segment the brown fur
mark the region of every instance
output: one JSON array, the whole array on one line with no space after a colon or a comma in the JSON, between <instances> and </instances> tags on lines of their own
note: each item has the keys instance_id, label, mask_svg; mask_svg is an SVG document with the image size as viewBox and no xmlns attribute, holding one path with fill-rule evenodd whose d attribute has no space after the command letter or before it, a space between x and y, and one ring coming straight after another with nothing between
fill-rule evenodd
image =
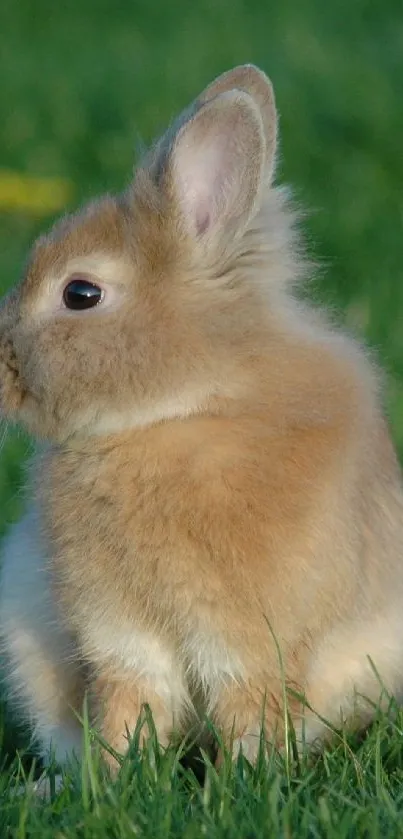
<instances>
[{"instance_id":1,"label":"brown fur","mask_svg":"<svg viewBox=\"0 0 403 839\"><path fill-rule=\"evenodd\" d=\"M271 184L277 131L272 86L261 72L249 67L231 71L206 90L145 159L123 197L107 197L60 223L35 246L24 283L2 305L0 363L3 413L48 441L31 466L32 503L39 523L30 531L36 563L50 577L34 609L23 579L16 580L10 564L21 551L17 530L6 548L2 591L3 633L11 664L9 677L36 726L43 753L63 728L67 697L39 710L31 657L46 681L46 636L57 624L62 650L64 633L74 639L68 661L89 663L93 676L90 685L94 718L113 748L123 749L126 726L133 731L143 701L150 703L162 743L197 713L208 711L228 742L234 725L235 752L241 745L255 757L262 711L268 736L280 731L283 708L282 672L273 633L280 645L287 684L305 693L312 708L336 725L341 715L362 725L371 716L364 701L356 702L356 690L376 702L381 691L366 656L372 656L388 691L402 693L402 667L403 499L400 473L379 403L377 370L360 347L293 296L293 285L304 272L287 195ZM106 288L105 307L82 312L62 312L59 301L66 279L79 271ZM307 740L326 736L326 726L311 712L307 715ZM297 727L302 708L292 697L289 702ZM31 624L39 624L35 650ZM62 684L63 656L56 662Z\"/></svg>"}]
</instances>

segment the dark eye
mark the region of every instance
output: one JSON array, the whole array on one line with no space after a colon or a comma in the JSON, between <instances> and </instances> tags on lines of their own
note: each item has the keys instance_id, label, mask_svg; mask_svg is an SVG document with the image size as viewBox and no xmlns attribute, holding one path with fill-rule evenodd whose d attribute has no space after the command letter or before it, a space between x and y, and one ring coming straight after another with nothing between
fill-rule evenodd
<instances>
[{"instance_id":1,"label":"dark eye","mask_svg":"<svg viewBox=\"0 0 403 839\"><path fill-rule=\"evenodd\" d=\"M102 299L102 290L95 284L83 278L77 278L71 280L66 286L63 293L63 302L68 309L76 310L80 310L92 308L99 304Z\"/></svg>"}]
</instances>

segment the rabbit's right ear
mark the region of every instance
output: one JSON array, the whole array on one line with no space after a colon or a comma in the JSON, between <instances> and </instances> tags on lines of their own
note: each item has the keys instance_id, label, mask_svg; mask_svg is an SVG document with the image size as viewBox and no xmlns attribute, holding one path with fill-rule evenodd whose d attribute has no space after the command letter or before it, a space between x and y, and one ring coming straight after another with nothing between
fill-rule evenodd
<instances>
[{"instance_id":1,"label":"rabbit's right ear","mask_svg":"<svg viewBox=\"0 0 403 839\"><path fill-rule=\"evenodd\" d=\"M206 245L218 240L225 234L236 235L242 231L257 208L264 175L266 152L266 144L263 124L259 109L250 95L242 91L232 90L220 94L205 104L199 105L195 112L181 125L168 144L162 143L159 153L165 158L158 164L160 186L168 192L169 202L190 236Z\"/></svg>"},{"instance_id":2,"label":"rabbit's right ear","mask_svg":"<svg viewBox=\"0 0 403 839\"><path fill-rule=\"evenodd\" d=\"M252 98L260 110L264 128L266 147L266 176L270 182L274 171L277 140L277 133L278 123L274 93L272 83L266 74L257 67L251 64L245 64L236 67L220 75L202 92L197 101L203 103L226 91L237 89L247 92Z\"/></svg>"}]
</instances>

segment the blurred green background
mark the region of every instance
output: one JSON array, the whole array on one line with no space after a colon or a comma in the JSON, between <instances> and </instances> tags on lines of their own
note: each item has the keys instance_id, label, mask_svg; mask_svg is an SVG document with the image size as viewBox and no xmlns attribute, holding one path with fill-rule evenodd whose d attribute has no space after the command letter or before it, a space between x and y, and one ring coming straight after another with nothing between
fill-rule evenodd
<instances>
[{"instance_id":1,"label":"blurred green background","mask_svg":"<svg viewBox=\"0 0 403 839\"><path fill-rule=\"evenodd\" d=\"M322 0L196 0L113 0L72 0L65 3L48 0L3 0L0 12L1 79L0 112L0 288L5 291L19 277L31 241L61 212L104 190L120 189L130 174L138 139L149 140L217 74L237 63L255 61L273 78L281 120L281 154L278 179L293 184L298 199L311 211L305 222L309 246L323 266L314 293L344 318L351 329L365 335L389 372L386 399L396 441L403 454L403 247L402 226L403 150L403 9L401 0L339 0L327 3ZM30 443L15 432L5 438L0 457L0 530L20 511L21 462ZM54 177L66 180L60 197ZM17 178L10 188L10 173ZM35 179L25 184L23 176Z\"/></svg>"}]
</instances>

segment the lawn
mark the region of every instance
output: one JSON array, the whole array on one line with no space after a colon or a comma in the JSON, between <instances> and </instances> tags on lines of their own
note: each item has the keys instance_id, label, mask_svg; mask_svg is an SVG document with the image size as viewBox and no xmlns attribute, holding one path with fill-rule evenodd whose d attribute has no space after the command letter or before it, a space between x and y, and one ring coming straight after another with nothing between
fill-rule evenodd
<instances>
[{"instance_id":1,"label":"lawn","mask_svg":"<svg viewBox=\"0 0 403 839\"><path fill-rule=\"evenodd\" d=\"M30 243L57 215L104 190L120 189L129 176L140 140L147 142L214 76L233 65L250 60L262 66L274 81L281 118L281 151L278 180L292 184L298 201L310 211L304 221L309 248L321 267L308 293L332 308L349 329L364 337L386 369L385 401L398 451L403 456L403 152L403 21L401 0L338 0L337 4L314 0L206 0L165 3L160 0L70 0L69 4L47 0L5 0L0 7L1 56L0 139L0 291L6 291L20 276ZM179 764L176 753L134 752L117 783L110 785L91 761L80 772L72 767L70 784L48 804L34 804L29 797L15 799L12 794L21 765L15 748L23 748L27 738L4 717L3 768L0 780L0 838L7 837L177 837L338 837L403 837L403 717L400 713L378 720L362 743L341 742L316 764L292 764L270 754L254 770L243 762L218 774L208 765L205 786ZM1 531L20 514L24 460L30 441L15 431L3 439L0 457ZM22 764L29 771L27 755Z\"/></svg>"}]
</instances>

